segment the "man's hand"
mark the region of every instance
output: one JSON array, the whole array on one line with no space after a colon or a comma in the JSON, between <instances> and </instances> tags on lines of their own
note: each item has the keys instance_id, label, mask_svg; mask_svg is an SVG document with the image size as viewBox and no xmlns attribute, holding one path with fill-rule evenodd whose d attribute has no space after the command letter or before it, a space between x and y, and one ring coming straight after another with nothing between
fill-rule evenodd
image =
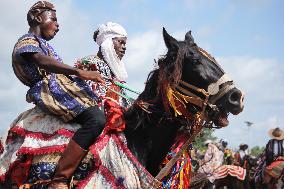
<instances>
[{"instance_id":1,"label":"man's hand","mask_svg":"<svg viewBox=\"0 0 284 189\"><path fill-rule=\"evenodd\" d=\"M105 82L103 78L98 71L89 71L78 69L78 74L76 74L78 77L84 80L90 80L95 81L100 83L105 84Z\"/></svg>"}]
</instances>

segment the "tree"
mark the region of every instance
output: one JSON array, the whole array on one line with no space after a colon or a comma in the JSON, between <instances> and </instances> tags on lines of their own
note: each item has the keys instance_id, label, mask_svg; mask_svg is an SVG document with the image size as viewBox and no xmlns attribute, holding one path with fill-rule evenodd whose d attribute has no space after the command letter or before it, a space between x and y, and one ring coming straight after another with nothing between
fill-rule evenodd
<instances>
[{"instance_id":1,"label":"tree","mask_svg":"<svg viewBox=\"0 0 284 189\"><path fill-rule=\"evenodd\" d=\"M260 155L265 149L265 147L253 146L255 147L251 148L251 153L250 154L256 157Z\"/></svg>"},{"instance_id":2,"label":"tree","mask_svg":"<svg viewBox=\"0 0 284 189\"><path fill-rule=\"evenodd\" d=\"M205 128L204 128L199 135L198 135L193 143L193 147L200 150L202 152L204 152L206 149L205 144L204 146L204 142L207 140L211 140L214 141L218 138L212 135L214 131L213 129Z\"/></svg>"}]
</instances>

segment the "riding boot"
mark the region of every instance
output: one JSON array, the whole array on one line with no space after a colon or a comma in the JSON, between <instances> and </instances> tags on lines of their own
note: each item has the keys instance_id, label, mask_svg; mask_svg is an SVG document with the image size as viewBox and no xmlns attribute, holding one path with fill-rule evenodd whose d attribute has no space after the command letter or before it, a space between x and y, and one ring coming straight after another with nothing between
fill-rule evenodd
<instances>
[{"instance_id":1,"label":"riding boot","mask_svg":"<svg viewBox=\"0 0 284 189\"><path fill-rule=\"evenodd\" d=\"M59 161L55 171L55 174L48 188L49 189L68 189L69 187L69 183L74 172L81 161L87 153L87 151L81 148L75 141L71 139L67 147L63 153Z\"/></svg>"}]
</instances>

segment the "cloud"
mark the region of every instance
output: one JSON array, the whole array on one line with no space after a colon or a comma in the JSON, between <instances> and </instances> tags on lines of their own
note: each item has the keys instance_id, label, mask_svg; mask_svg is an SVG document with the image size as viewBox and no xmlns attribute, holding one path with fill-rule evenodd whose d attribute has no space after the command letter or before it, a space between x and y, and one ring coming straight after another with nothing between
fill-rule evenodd
<instances>
[{"instance_id":1,"label":"cloud","mask_svg":"<svg viewBox=\"0 0 284 189\"><path fill-rule=\"evenodd\" d=\"M268 104L269 103L284 102L283 91L284 93L284 86L281 84L284 82L284 78L283 74L284 70L284 65L279 61L275 59L271 58L262 59L255 57L241 56L239 57L221 57L217 59L236 82L244 91L251 99L249 100L253 102L261 100L262 104L264 103Z\"/></svg>"},{"instance_id":2,"label":"cloud","mask_svg":"<svg viewBox=\"0 0 284 189\"><path fill-rule=\"evenodd\" d=\"M160 55L165 54L165 46L162 37L162 32L154 30L152 31L147 31L143 33L137 33L128 37L127 48L126 55L124 60L125 60L126 67L129 74L129 85L141 90L144 88L144 83L146 79L149 72L154 69L155 64L154 59L158 59Z\"/></svg>"},{"instance_id":3,"label":"cloud","mask_svg":"<svg viewBox=\"0 0 284 189\"><path fill-rule=\"evenodd\" d=\"M219 130L215 132L215 135L221 138L225 136L229 137L229 141L232 146L236 147L241 143L248 143L250 137L250 145L253 146L257 145L264 146L269 137L266 134L269 128L283 125L284 121L283 117L284 103L284 98L283 96L284 88L283 84L284 80L283 74L284 70L284 65L279 61L275 59L264 59L253 57L244 56L242 57L221 57L217 59L230 76L231 76L239 87L241 89L245 92L245 107L243 112L237 116L230 116L230 126ZM243 121L249 121L254 122L249 131Z\"/></svg>"}]
</instances>

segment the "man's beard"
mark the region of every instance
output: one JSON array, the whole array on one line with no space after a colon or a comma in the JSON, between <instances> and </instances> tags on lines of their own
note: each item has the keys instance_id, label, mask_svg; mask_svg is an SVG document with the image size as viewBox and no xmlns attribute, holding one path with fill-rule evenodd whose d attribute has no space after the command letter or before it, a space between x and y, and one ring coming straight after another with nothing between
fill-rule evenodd
<instances>
[{"instance_id":1,"label":"man's beard","mask_svg":"<svg viewBox=\"0 0 284 189\"><path fill-rule=\"evenodd\" d=\"M101 52L105 61L106 61L109 66L110 66L111 70L117 79L124 81L125 81L128 76L127 72L126 71L124 63L121 61L115 51L113 43L112 38L107 38L101 45Z\"/></svg>"}]
</instances>

